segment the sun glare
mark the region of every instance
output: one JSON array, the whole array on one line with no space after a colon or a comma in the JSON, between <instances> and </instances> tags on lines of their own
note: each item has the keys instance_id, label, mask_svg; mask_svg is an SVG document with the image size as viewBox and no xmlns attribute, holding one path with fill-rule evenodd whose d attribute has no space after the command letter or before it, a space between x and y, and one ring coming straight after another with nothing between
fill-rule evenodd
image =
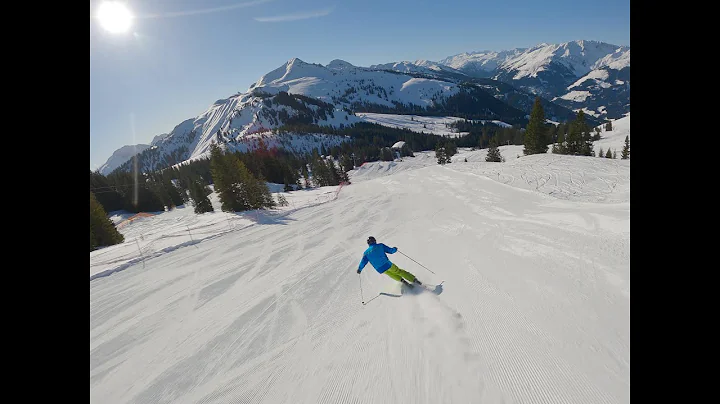
<instances>
[{"instance_id":1,"label":"sun glare","mask_svg":"<svg viewBox=\"0 0 720 404\"><path fill-rule=\"evenodd\" d=\"M133 17L126 5L120 2L114 1L104 1L99 7L97 17L102 27L106 30L112 33L126 33L132 24Z\"/></svg>"}]
</instances>

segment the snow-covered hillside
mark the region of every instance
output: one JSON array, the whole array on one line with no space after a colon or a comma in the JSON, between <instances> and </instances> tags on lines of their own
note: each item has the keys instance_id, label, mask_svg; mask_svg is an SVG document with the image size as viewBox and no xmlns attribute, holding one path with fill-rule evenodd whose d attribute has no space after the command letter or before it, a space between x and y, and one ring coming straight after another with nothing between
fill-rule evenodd
<instances>
[{"instance_id":1,"label":"snow-covered hillside","mask_svg":"<svg viewBox=\"0 0 720 404\"><path fill-rule=\"evenodd\" d=\"M485 150L461 150L450 165L438 166L430 152L396 162L370 162L351 172L352 185L283 193L296 204L277 212L213 213L195 215L190 206L130 222L120 227L126 242L90 253L90 403L461 403L630 403L630 161L546 154L512 158L523 146L502 146L505 163L484 163ZM355 272L369 235L400 250L389 257L400 267L417 275L432 290L403 288L368 265L360 276ZM614 122L616 132L622 131L626 119Z\"/></svg>"},{"instance_id":2,"label":"snow-covered hillside","mask_svg":"<svg viewBox=\"0 0 720 404\"><path fill-rule=\"evenodd\" d=\"M570 73L576 77L584 76L594 70L608 67L619 70L630 65L630 49L597 41L578 40L557 44L550 44L544 43L528 48L521 48L499 52L490 51L465 53L448 57L438 62L460 71L469 72L484 71L486 76L497 75L499 71L510 73L515 81L527 77L537 77L539 73L548 69L554 64L564 66Z\"/></svg>"},{"instance_id":3,"label":"snow-covered hillside","mask_svg":"<svg viewBox=\"0 0 720 404\"><path fill-rule=\"evenodd\" d=\"M118 167L125 163L135 155L151 147L151 145L141 144L135 145L127 145L117 149L107 161L97 169L102 175L107 175Z\"/></svg>"},{"instance_id":4,"label":"snow-covered hillside","mask_svg":"<svg viewBox=\"0 0 720 404\"><path fill-rule=\"evenodd\" d=\"M380 124L381 125L395 128L406 129L419 133L425 133L453 137L465 136L469 132L458 132L457 129L448 126L455 122L463 120L462 118L447 116L443 117L407 115L387 114L365 113L356 113L363 121Z\"/></svg>"},{"instance_id":5,"label":"snow-covered hillside","mask_svg":"<svg viewBox=\"0 0 720 404\"><path fill-rule=\"evenodd\" d=\"M528 48L521 48L500 52L481 52L465 53L449 57L438 62L477 77L488 77L505 82L524 90L543 96L562 106L573 110L586 109L590 115L603 119L609 118L616 119L629 112L630 86L630 48L596 41L577 40L558 44L541 44Z\"/></svg>"},{"instance_id":6,"label":"snow-covered hillside","mask_svg":"<svg viewBox=\"0 0 720 404\"><path fill-rule=\"evenodd\" d=\"M593 142L593 146L596 153L602 148L603 151L607 151L609 147L612 151L616 151L618 158L620 158L622 150L625 145L625 138L630 135L630 112L625 117L611 121L613 131L605 131L604 126L600 126L601 132L601 140Z\"/></svg>"},{"instance_id":7,"label":"snow-covered hillside","mask_svg":"<svg viewBox=\"0 0 720 404\"><path fill-rule=\"evenodd\" d=\"M580 40L555 45L547 44L541 44L529 49L511 60L508 60L500 67L505 70L514 72L514 79L520 79L524 77L537 77L539 72L546 70L550 64L555 63L563 65L576 76L581 76L595 69L607 66L627 54L628 57L623 59L629 66L629 48L624 52L617 52L622 49L615 45L594 41L586 41Z\"/></svg>"},{"instance_id":8,"label":"snow-covered hillside","mask_svg":"<svg viewBox=\"0 0 720 404\"><path fill-rule=\"evenodd\" d=\"M303 95L338 105L349 107L358 103L366 103L395 108L395 103L416 105L424 107L434 105L433 98L440 99L450 97L459 91L456 84L437 80L417 78L407 75L357 67L353 66L347 62L336 60L325 66L306 63L295 57L279 68L263 76L251 89L275 94L280 91Z\"/></svg>"},{"instance_id":9,"label":"snow-covered hillside","mask_svg":"<svg viewBox=\"0 0 720 404\"><path fill-rule=\"evenodd\" d=\"M438 63L426 60L417 60L413 62L408 61L396 62L374 65L368 67L371 69L384 70L388 70L406 73L410 73L426 75L433 77L441 77L468 78L468 76L464 73L451 67Z\"/></svg>"},{"instance_id":10,"label":"snow-covered hillside","mask_svg":"<svg viewBox=\"0 0 720 404\"><path fill-rule=\"evenodd\" d=\"M477 109L493 119L523 119L525 113L506 104L481 91L463 89L455 82L353 66L347 62L336 59L326 66L308 63L294 57L283 65L260 78L247 92L218 100L199 116L182 122L138 158L141 171L158 169L201 157L207 153L212 142L219 141L231 149L244 142L246 137L252 134L265 132L286 124L308 124L337 127L353 124L362 121L351 111L379 109L383 112L413 110L417 108L442 108L443 103L458 93L470 91L464 101L466 107L470 98L475 101Z\"/></svg>"},{"instance_id":11,"label":"snow-covered hillside","mask_svg":"<svg viewBox=\"0 0 720 404\"><path fill-rule=\"evenodd\" d=\"M448 57L439 61L439 63L474 76L481 77L491 77L494 72L508 61L513 59L527 50L525 47L516 49L498 52L494 51L484 51L464 53Z\"/></svg>"}]
</instances>

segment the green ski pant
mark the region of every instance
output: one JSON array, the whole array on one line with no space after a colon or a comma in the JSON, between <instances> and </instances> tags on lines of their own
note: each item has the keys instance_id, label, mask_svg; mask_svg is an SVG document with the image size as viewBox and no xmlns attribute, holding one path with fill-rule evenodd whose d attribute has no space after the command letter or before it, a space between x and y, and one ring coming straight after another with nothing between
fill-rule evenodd
<instances>
[{"instance_id":1,"label":"green ski pant","mask_svg":"<svg viewBox=\"0 0 720 404\"><path fill-rule=\"evenodd\" d=\"M403 277L410 282L412 282L415 280L415 276L412 274L399 268L393 263L391 267L386 271L384 273L393 279L400 282Z\"/></svg>"}]
</instances>

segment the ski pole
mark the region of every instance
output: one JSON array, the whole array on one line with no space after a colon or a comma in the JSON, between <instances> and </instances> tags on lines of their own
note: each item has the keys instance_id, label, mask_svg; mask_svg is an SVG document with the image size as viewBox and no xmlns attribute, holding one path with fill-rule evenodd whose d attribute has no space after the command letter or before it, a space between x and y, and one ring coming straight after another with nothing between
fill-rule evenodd
<instances>
[{"instance_id":1,"label":"ski pole","mask_svg":"<svg viewBox=\"0 0 720 404\"><path fill-rule=\"evenodd\" d=\"M358 274L359 276L361 297L361 301L363 305L365 305L362 289L362 284L360 274Z\"/></svg>"},{"instance_id":2,"label":"ski pole","mask_svg":"<svg viewBox=\"0 0 720 404\"><path fill-rule=\"evenodd\" d=\"M416 263L430 272L434 274L436 274L435 273L423 265L413 259L405 254L401 251L398 250L401 254L412 260L412 261Z\"/></svg>"}]
</instances>

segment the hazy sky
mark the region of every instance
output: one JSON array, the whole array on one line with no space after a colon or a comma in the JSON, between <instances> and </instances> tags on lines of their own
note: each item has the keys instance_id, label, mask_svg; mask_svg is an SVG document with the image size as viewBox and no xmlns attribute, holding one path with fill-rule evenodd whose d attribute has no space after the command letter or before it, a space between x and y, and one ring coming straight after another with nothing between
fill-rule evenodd
<instances>
[{"instance_id":1,"label":"hazy sky","mask_svg":"<svg viewBox=\"0 0 720 404\"><path fill-rule=\"evenodd\" d=\"M309 63L326 64L336 58L361 66L415 59L439 60L458 53L485 50L503 50L576 40L595 40L618 45L630 45L630 0L587 1L583 0L459 0L455 1L387 0L338 1L328 0L147 0L123 1L135 17L128 32L112 33L103 28L95 17L101 0L90 1L90 166L92 170L105 163L115 150L125 145L148 143L157 135L170 132L174 126L205 111L216 100L246 89L264 75L295 56Z\"/></svg>"}]
</instances>

